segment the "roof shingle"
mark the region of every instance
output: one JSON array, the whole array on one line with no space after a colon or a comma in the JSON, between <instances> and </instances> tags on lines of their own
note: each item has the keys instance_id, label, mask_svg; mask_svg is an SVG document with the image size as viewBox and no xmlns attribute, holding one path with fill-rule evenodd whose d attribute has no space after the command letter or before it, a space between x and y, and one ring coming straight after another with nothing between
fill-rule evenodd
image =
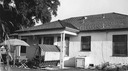
<instances>
[{"instance_id":1,"label":"roof shingle","mask_svg":"<svg viewBox=\"0 0 128 71\"><path fill-rule=\"evenodd\" d=\"M20 31L26 31L39 30L52 29L63 28L68 27L82 31L95 30L100 30L111 29L115 29L128 28L128 16L126 15L121 14L117 13L106 13L104 14L93 15L78 17L74 17L66 19L60 21L60 20L48 23L41 25L28 28L27 28L23 30L17 30Z\"/></svg>"},{"instance_id":2,"label":"roof shingle","mask_svg":"<svg viewBox=\"0 0 128 71\"><path fill-rule=\"evenodd\" d=\"M59 20L57 21L51 22L40 25L27 28L15 31L18 32L29 31L42 30L53 29L57 29L60 28L58 29L62 28L66 28L67 27L75 29L77 28L75 27L71 24L67 22L64 22Z\"/></svg>"},{"instance_id":3,"label":"roof shingle","mask_svg":"<svg viewBox=\"0 0 128 71\"><path fill-rule=\"evenodd\" d=\"M89 16L75 17L64 20L65 22L69 22L70 23L75 27L81 31L96 30L112 29L113 29L128 28L128 16L126 15L115 13L105 13L107 14L92 15Z\"/></svg>"}]
</instances>

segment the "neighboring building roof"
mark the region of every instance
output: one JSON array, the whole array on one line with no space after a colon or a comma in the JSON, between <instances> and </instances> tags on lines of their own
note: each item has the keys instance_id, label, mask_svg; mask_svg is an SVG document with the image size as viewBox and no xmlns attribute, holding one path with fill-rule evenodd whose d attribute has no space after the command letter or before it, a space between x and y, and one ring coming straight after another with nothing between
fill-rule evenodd
<instances>
[{"instance_id":1,"label":"neighboring building roof","mask_svg":"<svg viewBox=\"0 0 128 71\"><path fill-rule=\"evenodd\" d=\"M37 26L32 27L24 29L25 30L18 30L18 32L28 31L39 30L54 29L63 28L67 27L79 30L80 31L85 31L100 30L106 30L111 29L109 30L114 29L123 29L128 28L128 16L126 15L121 14L117 13L116 13L112 12L114 13L109 13L101 14L93 15L78 17L74 17L63 20L60 21L60 20L44 24Z\"/></svg>"},{"instance_id":2,"label":"neighboring building roof","mask_svg":"<svg viewBox=\"0 0 128 71\"><path fill-rule=\"evenodd\" d=\"M43 51L50 52L60 52L59 48L57 46L53 45L49 45L41 44L43 45L39 45L41 49L42 47Z\"/></svg>"}]
</instances>

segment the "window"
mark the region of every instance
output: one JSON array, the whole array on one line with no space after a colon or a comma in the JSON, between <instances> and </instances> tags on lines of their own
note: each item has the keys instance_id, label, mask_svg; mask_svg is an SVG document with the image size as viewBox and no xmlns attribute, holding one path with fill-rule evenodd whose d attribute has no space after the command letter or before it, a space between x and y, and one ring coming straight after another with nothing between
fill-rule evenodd
<instances>
[{"instance_id":1,"label":"window","mask_svg":"<svg viewBox=\"0 0 128 71\"><path fill-rule=\"evenodd\" d=\"M113 56L126 56L127 54L127 35L113 35Z\"/></svg>"},{"instance_id":2,"label":"window","mask_svg":"<svg viewBox=\"0 0 128 71\"><path fill-rule=\"evenodd\" d=\"M42 44L42 38L40 36L39 40L39 44Z\"/></svg>"},{"instance_id":3,"label":"window","mask_svg":"<svg viewBox=\"0 0 128 71\"><path fill-rule=\"evenodd\" d=\"M21 53L26 53L26 46L21 46Z\"/></svg>"},{"instance_id":4,"label":"window","mask_svg":"<svg viewBox=\"0 0 128 71\"><path fill-rule=\"evenodd\" d=\"M91 51L91 36L82 36L81 39L81 51Z\"/></svg>"},{"instance_id":5,"label":"window","mask_svg":"<svg viewBox=\"0 0 128 71\"><path fill-rule=\"evenodd\" d=\"M21 46L21 53L26 53L26 46ZM21 39L26 42L27 42L27 39Z\"/></svg>"},{"instance_id":6,"label":"window","mask_svg":"<svg viewBox=\"0 0 128 71\"><path fill-rule=\"evenodd\" d=\"M54 37L44 37L43 45L44 44L53 45L54 41Z\"/></svg>"}]
</instances>

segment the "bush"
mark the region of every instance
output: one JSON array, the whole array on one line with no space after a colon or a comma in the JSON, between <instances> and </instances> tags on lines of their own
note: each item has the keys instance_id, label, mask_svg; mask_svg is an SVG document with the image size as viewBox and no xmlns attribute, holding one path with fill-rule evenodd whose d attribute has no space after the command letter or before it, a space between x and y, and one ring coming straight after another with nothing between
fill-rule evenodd
<instances>
[{"instance_id":1,"label":"bush","mask_svg":"<svg viewBox=\"0 0 128 71\"><path fill-rule=\"evenodd\" d=\"M128 65L121 65L115 64L111 64L107 62L105 63L104 63L95 67L97 69L103 71L124 71L128 70Z\"/></svg>"}]
</instances>

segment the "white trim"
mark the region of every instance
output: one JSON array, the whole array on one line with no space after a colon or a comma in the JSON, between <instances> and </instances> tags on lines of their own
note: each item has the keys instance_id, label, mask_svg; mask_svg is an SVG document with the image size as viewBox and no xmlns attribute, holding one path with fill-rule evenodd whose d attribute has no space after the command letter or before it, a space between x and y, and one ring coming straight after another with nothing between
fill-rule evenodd
<instances>
[{"instance_id":1,"label":"white trim","mask_svg":"<svg viewBox=\"0 0 128 71\"><path fill-rule=\"evenodd\" d=\"M46 31L34 32L29 32L23 33L19 33L19 36L29 36L36 35L40 35L53 34L59 34L63 33L71 35L75 35L76 37L77 33L72 32L64 30L56 30L54 31Z\"/></svg>"},{"instance_id":2,"label":"white trim","mask_svg":"<svg viewBox=\"0 0 128 71\"><path fill-rule=\"evenodd\" d=\"M65 31L60 32L63 33L71 35L75 35L76 37L77 33L72 32L68 31L63 30Z\"/></svg>"},{"instance_id":3,"label":"white trim","mask_svg":"<svg viewBox=\"0 0 128 71\"><path fill-rule=\"evenodd\" d=\"M36 35L40 35L53 34L59 34L64 30L57 30L55 31L47 31L35 32L29 32L23 33L19 33L20 36L27 36Z\"/></svg>"}]
</instances>

